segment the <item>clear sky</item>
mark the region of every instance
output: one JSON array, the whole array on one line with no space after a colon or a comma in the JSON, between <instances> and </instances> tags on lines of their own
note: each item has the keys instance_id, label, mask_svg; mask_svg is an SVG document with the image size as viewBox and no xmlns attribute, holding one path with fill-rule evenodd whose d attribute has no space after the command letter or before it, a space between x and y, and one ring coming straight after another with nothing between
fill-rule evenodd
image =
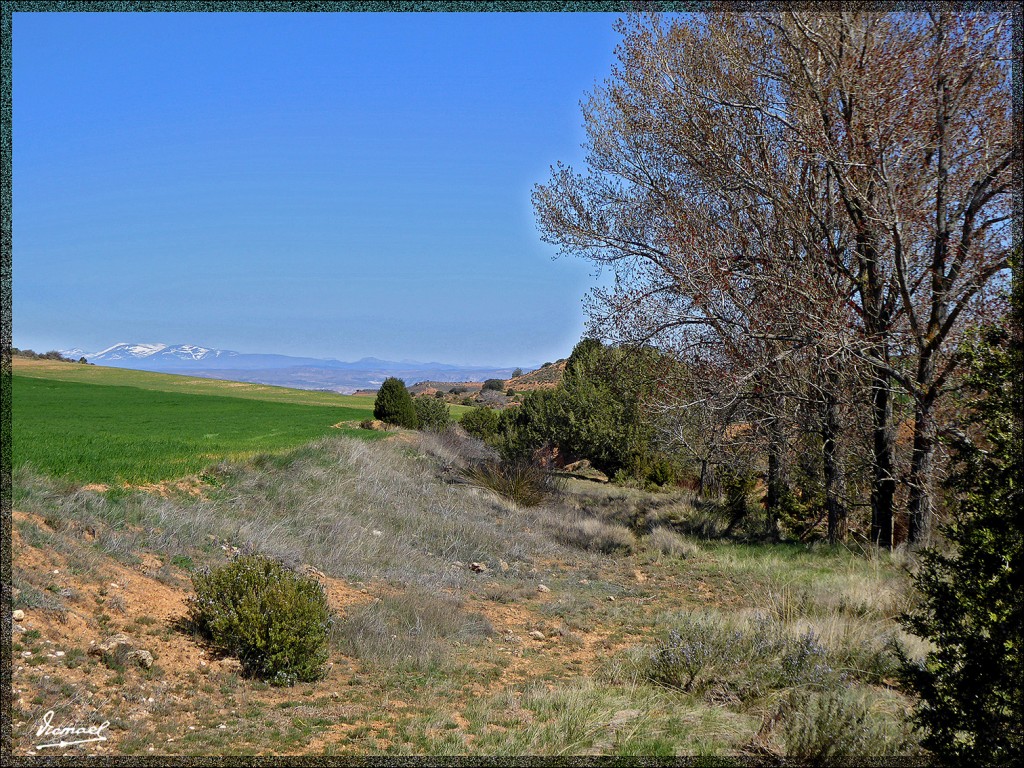
<instances>
[{"instance_id":1,"label":"clear sky","mask_svg":"<svg viewBox=\"0 0 1024 768\"><path fill-rule=\"evenodd\" d=\"M547 179L556 160L581 166L583 133L579 100L609 74L617 41L613 14L366 14L14 13L13 26L13 346L41 351L77 347L92 353L119 341L189 343L244 352L287 353L352 360L365 356L468 364L527 365L566 356L583 331L582 298L594 283L593 266L573 258L552 259L556 251L540 242L530 202L532 186Z\"/></svg>"}]
</instances>

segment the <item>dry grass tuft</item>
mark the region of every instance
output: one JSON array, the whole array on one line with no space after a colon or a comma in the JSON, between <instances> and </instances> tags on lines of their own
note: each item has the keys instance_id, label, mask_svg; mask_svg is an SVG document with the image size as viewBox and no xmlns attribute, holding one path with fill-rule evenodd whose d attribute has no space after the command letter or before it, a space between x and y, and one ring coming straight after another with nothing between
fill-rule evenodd
<instances>
[{"instance_id":1,"label":"dry grass tuft","mask_svg":"<svg viewBox=\"0 0 1024 768\"><path fill-rule=\"evenodd\" d=\"M659 526L653 529L644 542L648 550L673 558L685 559L698 555L701 551L699 546L669 528Z\"/></svg>"}]
</instances>

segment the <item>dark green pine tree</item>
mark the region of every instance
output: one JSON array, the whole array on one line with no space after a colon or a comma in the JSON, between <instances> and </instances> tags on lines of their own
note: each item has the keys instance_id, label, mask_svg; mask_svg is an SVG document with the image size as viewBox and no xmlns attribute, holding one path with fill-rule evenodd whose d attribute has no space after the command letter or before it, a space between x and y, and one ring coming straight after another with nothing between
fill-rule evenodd
<instances>
[{"instance_id":1,"label":"dark green pine tree","mask_svg":"<svg viewBox=\"0 0 1024 768\"><path fill-rule=\"evenodd\" d=\"M374 404L374 417L387 423L415 430L418 426L418 421L414 402L403 381L394 377L385 380L379 390Z\"/></svg>"},{"instance_id":2,"label":"dark green pine tree","mask_svg":"<svg viewBox=\"0 0 1024 768\"><path fill-rule=\"evenodd\" d=\"M943 529L950 551L925 550L915 584L923 600L915 611L903 617L905 628L935 644L921 665L902 657L903 675L921 697L914 717L925 733L924 745L945 762L956 764L1019 764L1024 757L1024 661L1024 600L1021 593L1022 556L1024 552L1021 481L1020 380L1022 365L1021 342L1003 325L983 329L975 342L966 347L973 438L966 435L954 446L955 468L949 482L957 497L954 521Z\"/></svg>"}]
</instances>

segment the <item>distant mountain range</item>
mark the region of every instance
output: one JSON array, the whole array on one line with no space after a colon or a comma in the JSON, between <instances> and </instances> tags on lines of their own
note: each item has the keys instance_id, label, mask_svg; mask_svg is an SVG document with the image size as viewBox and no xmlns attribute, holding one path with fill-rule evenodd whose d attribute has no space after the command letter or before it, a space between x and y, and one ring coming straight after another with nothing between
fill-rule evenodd
<instances>
[{"instance_id":1,"label":"distant mountain range","mask_svg":"<svg viewBox=\"0 0 1024 768\"><path fill-rule=\"evenodd\" d=\"M61 351L62 355L76 360L84 356L88 362L100 365L307 389L327 390L346 393L361 389L375 389L390 375L400 378L410 385L420 381L462 382L483 381L489 378L507 379L515 369L462 366L434 362L390 361L369 357L353 362L273 354L253 354L207 348L191 344L168 345L157 343L119 343L99 352L89 353L77 348Z\"/></svg>"}]
</instances>

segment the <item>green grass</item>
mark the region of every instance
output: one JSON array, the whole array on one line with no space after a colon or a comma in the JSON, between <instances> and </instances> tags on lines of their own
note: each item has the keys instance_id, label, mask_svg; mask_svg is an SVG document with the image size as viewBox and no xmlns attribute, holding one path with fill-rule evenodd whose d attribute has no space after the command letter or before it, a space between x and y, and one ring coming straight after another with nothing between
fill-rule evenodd
<instances>
[{"instance_id":1,"label":"green grass","mask_svg":"<svg viewBox=\"0 0 1024 768\"><path fill-rule=\"evenodd\" d=\"M362 408L303 403L299 397L292 402L241 395L213 394L71 381L22 375L20 370L12 377L13 427L12 444L13 468L30 465L41 472L72 481L102 483L144 483L187 476L221 460L289 449L326 435L342 433L369 439L380 437L381 433L355 429L333 429L332 424L372 417L372 399L361 398ZM126 377L112 377L96 381L125 381Z\"/></svg>"},{"instance_id":2,"label":"green grass","mask_svg":"<svg viewBox=\"0 0 1024 768\"><path fill-rule=\"evenodd\" d=\"M360 418L372 418L374 398L367 396L342 395L334 393L237 382L109 367L93 366L47 361L33 361L14 358L12 363L15 376L112 386L124 386L157 391L186 394L230 396L234 398L306 405L341 406L367 412Z\"/></svg>"}]
</instances>

